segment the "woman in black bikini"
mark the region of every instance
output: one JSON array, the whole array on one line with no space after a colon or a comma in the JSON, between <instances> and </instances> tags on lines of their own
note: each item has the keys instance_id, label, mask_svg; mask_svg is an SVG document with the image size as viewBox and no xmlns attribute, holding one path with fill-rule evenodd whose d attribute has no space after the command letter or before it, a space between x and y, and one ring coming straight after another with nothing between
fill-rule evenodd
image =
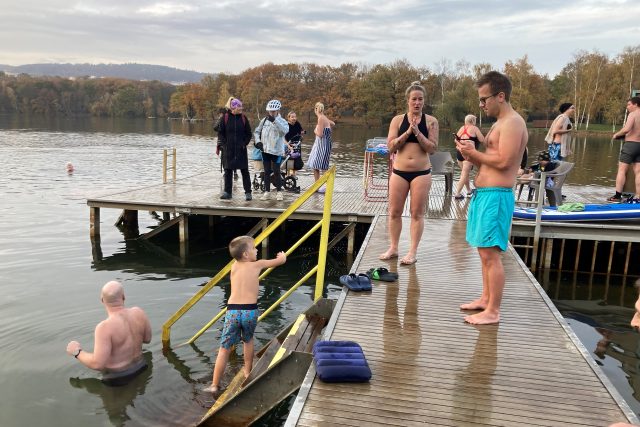
<instances>
[{"instance_id":1,"label":"woman in black bikini","mask_svg":"<svg viewBox=\"0 0 640 427\"><path fill-rule=\"evenodd\" d=\"M394 117L391 122L388 135L388 148L395 158L393 162L393 170L389 180L389 224L390 245L388 250L380 255L380 259L387 260L398 256L398 245L402 227L402 213L407 196L411 192L410 210L411 214L410 239L410 247L408 253L401 259L401 263L407 265L415 263L417 248L423 232L426 201L431 185L431 167L429 154L436 151L438 143L438 121L433 117L422 113L426 91L417 80L409 86L405 93L408 105L408 113Z\"/></svg>"},{"instance_id":2,"label":"woman in black bikini","mask_svg":"<svg viewBox=\"0 0 640 427\"><path fill-rule=\"evenodd\" d=\"M484 137L481 132L476 126L476 116L470 114L465 117L464 125L460 128L456 134L456 139L461 140L470 140L474 141L476 150L478 149L480 144L484 142ZM461 170L460 176L455 193L454 198L459 200L464 199L464 195L461 192L463 187L466 186L467 192L467 196L470 197L472 192L470 185L470 173L473 167L472 163L465 160L460 152L456 148L456 157Z\"/></svg>"}]
</instances>

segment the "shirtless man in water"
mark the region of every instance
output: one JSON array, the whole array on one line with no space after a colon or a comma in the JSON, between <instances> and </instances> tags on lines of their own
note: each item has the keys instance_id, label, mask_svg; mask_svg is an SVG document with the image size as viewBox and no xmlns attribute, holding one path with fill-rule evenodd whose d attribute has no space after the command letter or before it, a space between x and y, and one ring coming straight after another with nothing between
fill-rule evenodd
<instances>
[{"instance_id":1,"label":"shirtless man in water","mask_svg":"<svg viewBox=\"0 0 640 427\"><path fill-rule=\"evenodd\" d=\"M142 344L151 342L151 328L150 323L144 311L140 307L124 308L125 295L122 285L116 281L110 281L103 286L101 293L101 300L105 307L108 317L96 326L95 332L94 353L86 352L77 341L71 341L67 346L67 353L78 359L82 364L91 369L103 371L103 381L135 375L145 369L146 365L142 357Z\"/></svg>"},{"instance_id":2,"label":"shirtless man in water","mask_svg":"<svg viewBox=\"0 0 640 427\"><path fill-rule=\"evenodd\" d=\"M525 121L510 105L511 83L507 77L493 70L482 76L477 82L480 106L488 116L497 118L496 122L485 137L486 148L484 153L476 150L472 141L466 140L456 141L456 146L464 158L479 168L475 181L476 189L469 208L466 236L468 243L478 249L482 264L483 290L481 296L476 300L460 306L461 310L483 310L478 313L466 316L465 321L474 324L490 324L500 322L500 306L505 282L504 271L501 259L501 252L507 249L509 232L515 203L513 189L520 162L527 144L528 136Z\"/></svg>"}]
</instances>

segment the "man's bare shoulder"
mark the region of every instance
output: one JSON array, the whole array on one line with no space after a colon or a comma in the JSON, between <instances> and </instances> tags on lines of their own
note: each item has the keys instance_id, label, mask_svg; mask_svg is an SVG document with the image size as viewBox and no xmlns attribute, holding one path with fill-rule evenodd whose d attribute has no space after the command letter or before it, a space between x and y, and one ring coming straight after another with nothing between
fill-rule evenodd
<instances>
[{"instance_id":1,"label":"man's bare shoulder","mask_svg":"<svg viewBox=\"0 0 640 427\"><path fill-rule=\"evenodd\" d=\"M526 123L523 117L515 111L514 111L506 117L504 119L504 124L505 126L514 127L519 127L523 129L527 128L526 127Z\"/></svg>"},{"instance_id":2,"label":"man's bare shoulder","mask_svg":"<svg viewBox=\"0 0 640 427\"><path fill-rule=\"evenodd\" d=\"M139 317L143 316L146 317L146 315L145 311L141 308L137 306L134 306L127 309L132 315Z\"/></svg>"}]
</instances>

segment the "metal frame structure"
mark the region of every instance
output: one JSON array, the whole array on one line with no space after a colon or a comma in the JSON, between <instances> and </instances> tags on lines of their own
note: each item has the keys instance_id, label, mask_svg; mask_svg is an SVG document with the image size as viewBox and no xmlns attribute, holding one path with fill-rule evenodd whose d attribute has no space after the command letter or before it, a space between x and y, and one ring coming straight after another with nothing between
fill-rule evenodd
<instances>
[{"instance_id":1,"label":"metal frame structure","mask_svg":"<svg viewBox=\"0 0 640 427\"><path fill-rule=\"evenodd\" d=\"M288 256L305 241L311 235L320 228L320 244L318 256L318 264L306 274L269 308L259 317L259 321L265 317L292 293L303 283L316 274L316 282L314 296L314 301L320 299L322 295L326 265L326 258L331 217L331 209L336 170L334 166L328 171L305 192L299 197L260 234L255 239L256 245L264 240L295 212L308 199L322 186L326 184L326 190L324 202L322 219L315 224L309 231L285 252ZM223 267L214 277L195 294L162 325L162 339L163 347L169 347L171 327L205 295L229 273L235 260L231 260L228 264ZM226 313L226 308L221 311L187 342L191 344ZM260 276L260 280L266 277L274 268L266 269Z\"/></svg>"}]
</instances>

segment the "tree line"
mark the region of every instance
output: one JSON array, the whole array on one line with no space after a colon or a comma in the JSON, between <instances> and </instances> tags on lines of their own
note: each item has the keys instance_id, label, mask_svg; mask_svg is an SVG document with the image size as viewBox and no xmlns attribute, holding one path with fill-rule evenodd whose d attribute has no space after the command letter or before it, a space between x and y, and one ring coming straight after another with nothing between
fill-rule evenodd
<instances>
[{"instance_id":1,"label":"tree line","mask_svg":"<svg viewBox=\"0 0 640 427\"><path fill-rule=\"evenodd\" d=\"M213 119L231 95L242 99L247 114L257 117L264 115L264 106L269 99L276 98L282 101L285 110L293 110L302 116L313 111L316 102L323 102L327 113L332 119L341 120L351 119L373 125L387 124L394 115L406 110L404 91L413 81L421 81L427 92L426 109L437 117L442 126L453 126L470 113L482 117L474 84L478 77L493 68L488 62L472 65L463 60L454 63L443 58L431 67L411 65L406 59L386 64L369 65L346 63L335 67L307 63L278 65L269 63L248 69L236 75L228 74L207 75L198 83L189 83L175 87L165 83L132 81L117 79L91 79L34 78L22 75L15 77L0 74L0 111L44 113L83 113L119 116L171 116L189 119ZM501 71L509 76L513 84L511 101L514 108L528 120L541 120L555 117L559 103L572 102L576 107L576 125L587 129L590 123L621 124L625 115L625 102L633 89L640 89L640 45L624 48L620 54L610 57L596 50L575 52L569 63L553 78L536 72L526 55L513 61L507 61Z\"/></svg>"},{"instance_id":2,"label":"tree line","mask_svg":"<svg viewBox=\"0 0 640 427\"><path fill-rule=\"evenodd\" d=\"M0 73L0 113L14 113L55 115L59 114L71 116L78 115L147 117L152 116L164 117L169 114L168 108L172 94L176 91L176 87L170 84L157 81L140 81L115 78L90 78L34 77L24 74L14 76Z\"/></svg>"}]
</instances>

